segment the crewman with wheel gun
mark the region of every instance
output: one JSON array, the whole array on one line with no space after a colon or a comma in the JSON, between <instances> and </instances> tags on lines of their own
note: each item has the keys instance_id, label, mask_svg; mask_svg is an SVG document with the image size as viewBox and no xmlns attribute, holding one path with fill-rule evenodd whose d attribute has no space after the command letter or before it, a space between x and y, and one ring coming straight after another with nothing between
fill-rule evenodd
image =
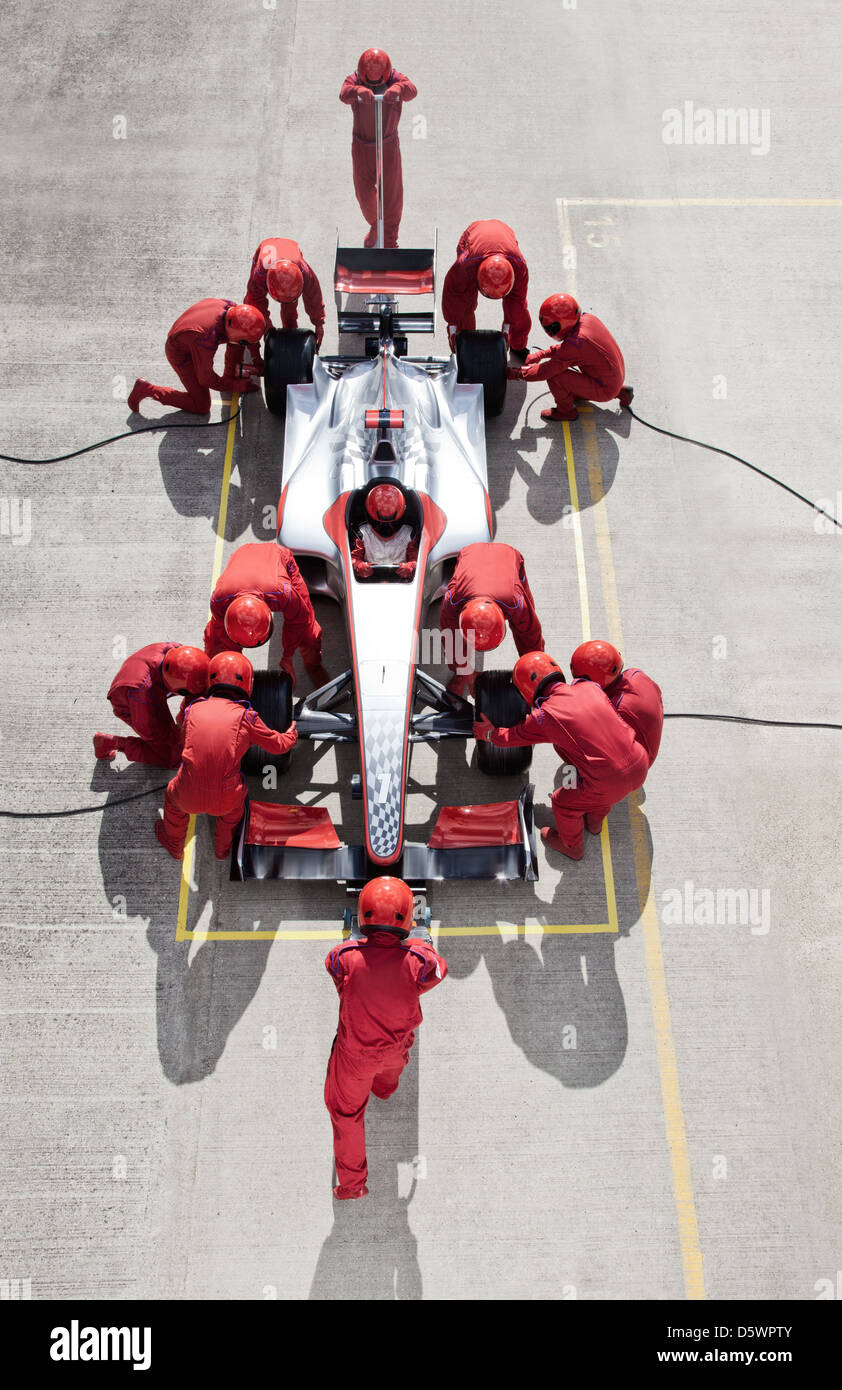
<instances>
[{"instance_id":1,"label":"crewman with wheel gun","mask_svg":"<svg viewBox=\"0 0 842 1390\"><path fill-rule=\"evenodd\" d=\"M539 313L540 322L546 333L559 341L552 348L529 352L522 367L509 367L509 379L546 381L554 400L553 407L541 411L541 418L551 421L575 421L578 417L577 400L601 402L617 399L627 407L633 398L633 388L624 385L624 361L618 345L604 324L595 315L582 312L576 300L570 294L553 294L542 303Z\"/></svg>"},{"instance_id":2,"label":"crewman with wheel gun","mask_svg":"<svg viewBox=\"0 0 842 1390\"><path fill-rule=\"evenodd\" d=\"M327 1068L324 1097L332 1121L337 1184L332 1191L338 1200L362 1198L368 1193L364 1119L370 1093L385 1101L397 1088L422 1016L418 998L438 985L447 975L446 961L435 951L428 931L414 922L413 890L399 878L385 876L371 880L361 890L358 902L358 921L362 939L351 938L329 952L324 963L340 997L339 1022Z\"/></svg>"},{"instance_id":3,"label":"crewman with wheel gun","mask_svg":"<svg viewBox=\"0 0 842 1390\"><path fill-rule=\"evenodd\" d=\"M169 642L146 645L126 659L113 680L107 696L115 715L133 730L134 737L94 733L93 740L95 756L100 760L112 761L118 751L124 753L129 761L170 768L178 766L183 735L181 719L188 700L206 692L209 664L207 655L198 648ZM178 721L174 721L168 707L168 697L177 693L184 697Z\"/></svg>"},{"instance_id":4,"label":"crewman with wheel gun","mask_svg":"<svg viewBox=\"0 0 842 1390\"><path fill-rule=\"evenodd\" d=\"M580 677L568 685L559 665L544 652L533 652L520 657L513 670L513 682L531 710L514 728L496 728L485 716L473 725L474 736L500 747L518 747L551 742L560 758L575 774L573 785L561 784L551 796L556 829L543 828L540 835L547 846L576 861L584 856L584 828L597 835L610 808L644 783L651 760L629 724L622 719L604 690L592 680Z\"/></svg>"},{"instance_id":5,"label":"crewman with wheel gun","mask_svg":"<svg viewBox=\"0 0 842 1390\"><path fill-rule=\"evenodd\" d=\"M198 414L208 414L211 404L210 387L222 392L248 393L260 389L255 377L262 375L262 367L254 363L243 364L220 377L214 370L214 357L222 344L241 346L259 343L264 334L266 325L263 315L254 306L210 297L194 304L177 319L170 330L165 347L167 359L186 390L155 385L142 378L137 378L128 399L129 410L137 412L142 401L148 397L160 403Z\"/></svg>"}]
</instances>

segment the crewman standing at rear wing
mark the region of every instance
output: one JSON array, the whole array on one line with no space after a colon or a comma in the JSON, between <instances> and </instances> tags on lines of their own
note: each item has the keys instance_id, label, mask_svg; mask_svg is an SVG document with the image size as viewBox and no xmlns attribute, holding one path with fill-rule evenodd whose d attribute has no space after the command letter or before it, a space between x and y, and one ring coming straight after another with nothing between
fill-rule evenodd
<instances>
[{"instance_id":1,"label":"crewman standing at rear wing","mask_svg":"<svg viewBox=\"0 0 842 1390\"><path fill-rule=\"evenodd\" d=\"M211 657L224 650L235 651L263 645L273 633L273 613L283 614L281 668L288 673L294 686L296 682L293 658L300 647L304 666L316 689L331 679L322 665L322 629L317 621L306 585L291 551L277 542L248 542L234 551L219 578L210 600L211 615L204 632L204 649Z\"/></svg>"},{"instance_id":2,"label":"crewman standing at rear wing","mask_svg":"<svg viewBox=\"0 0 842 1390\"><path fill-rule=\"evenodd\" d=\"M370 227L363 242L365 247L374 247L377 240L377 196L375 92L382 92L382 138L384 247L397 248L403 205L402 168L398 127L403 103L411 101L417 96L417 89L410 79L393 68L389 55L380 48L369 48L361 55L356 71L346 77L339 95L339 100L351 107L353 116L352 159L355 194L362 213Z\"/></svg>"},{"instance_id":3,"label":"crewman standing at rear wing","mask_svg":"<svg viewBox=\"0 0 842 1390\"><path fill-rule=\"evenodd\" d=\"M508 368L509 379L546 381L555 403L553 407L541 411L541 418L551 421L573 421L578 418L577 399L599 402L619 399L623 405L629 406L634 395L632 388L624 385L625 366L619 347L607 328L595 315L582 312L576 300L568 294L552 294L542 304L538 315L544 331L559 341L551 348L527 353L524 366Z\"/></svg>"},{"instance_id":4,"label":"crewman standing at rear wing","mask_svg":"<svg viewBox=\"0 0 842 1390\"><path fill-rule=\"evenodd\" d=\"M508 326L509 349L522 360L526 357L531 320L527 302L528 268L512 228L496 218L472 222L461 236L457 249L457 259L448 271L443 284L441 303L443 317L448 326L448 340L453 350L457 332L474 330L476 326L475 314L479 294L488 299L502 299L503 323Z\"/></svg>"},{"instance_id":5,"label":"crewman standing at rear wing","mask_svg":"<svg viewBox=\"0 0 842 1390\"><path fill-rule=\"evenodd\" d=\"M343 1201L368 1195L364 1120L370 1093L383 1100L393 1095L408 1060L417 1027L423 1020L418 997L437 986L447 975L446 961L435 952L429 932L415 925L413 891L401 879L385 876L371 880L363 888L358 899L358 921L363 940L351 938L329 952L324 963L340 996L339 1024L327 1068L324 1096L333 1126L336 1175L335 1197Z\"/></svg>"},{"instance_id":6,"label":"crewman standing at rear wing","mask_svg":"<svg viewBox=\"0 0 842 1390\"><path fill-rule=\"evenodd\" d=\"M170 330L165 347L166 357L186 390L155 385L142 378L137 378L128 399L129 410L137 412L142 401L149 397L157 402L197 414L209 413L211 404L210 387L222 392L248 393L260 389L254 378L262 374L262 367L254 363L244 364L220 377L214 370L214 359L218 348L224 344L241 346L259 343L265 331L265 319L254 306L209 297L194 304L177 319Z\"/></svg>"}]
</instances>

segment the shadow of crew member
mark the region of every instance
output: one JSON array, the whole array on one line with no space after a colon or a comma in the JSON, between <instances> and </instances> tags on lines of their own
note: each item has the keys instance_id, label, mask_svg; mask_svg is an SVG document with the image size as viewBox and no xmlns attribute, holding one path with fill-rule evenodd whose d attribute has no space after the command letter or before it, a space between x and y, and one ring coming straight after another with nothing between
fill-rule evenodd
<instances>
[{"instance_id":1,"label":"shadow of crew member","mask_svg":"<svg viewBox=\"0 0 842 1390\"><path fill-rule=\"evenodd\" d=\"M414 1047L397 1095L385 1102L376 1101L368 1119L368 1153L371 1193L366 1202L348 1202L333 1198L333 1225L320 1253L308 1297L312 1300L409 1301L423 1299L423 1287L417 1252L417 1241L408 1221L417 1181L413 1175L408 1195L400 1196L398 1173L414 1159L418 1143L418 1047Z\"/></svg>"},{"instance_id":2,"label":"shadow of crew member","mask_svg":"<svg viewBox=\"0 0 842 1390\"><path fill-rule=\"evenodd\" d=\"M131 917L147 918L146 940L158 959L155 991L158 1049L162 1074L173 1086L198 1082L213 1073L225 1049L229 1036L258 990L273 942L262 939L245 943L204 941L190 960L192 938L177 939L172 879L160 873L160 852L154 839L137 836L138 817L144 815L145 800L123 801L128 786L140 791L136 771L117 773L111 764L97 763L91 787L109 794L100 817L99 856L104 893L115 925L115 935ZM209 839L199 834L196 845L195 880L198 886L191 897L194 920L202 920L204 931L212 930L213 899L218 898L219 872Z\"/></svg>"}]
</instances>

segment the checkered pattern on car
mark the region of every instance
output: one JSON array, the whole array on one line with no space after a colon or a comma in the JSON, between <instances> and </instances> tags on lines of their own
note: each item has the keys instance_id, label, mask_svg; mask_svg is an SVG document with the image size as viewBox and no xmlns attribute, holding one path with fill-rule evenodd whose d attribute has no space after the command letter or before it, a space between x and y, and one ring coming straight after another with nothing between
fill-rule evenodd
<instances>
[{"instance_id":1,"label":"checkered pattern on car","mask_svg":"<svg viewBox=\"0 0 842 1390\"><path fill-rule=\"evenodd\" d=\"M369 840L372 854L388 859L399 848L403 774L405 711L390 712L377 710L369 713L364 721L363 732L366 775L366 799Z\"/></svg>"}]
</instances>

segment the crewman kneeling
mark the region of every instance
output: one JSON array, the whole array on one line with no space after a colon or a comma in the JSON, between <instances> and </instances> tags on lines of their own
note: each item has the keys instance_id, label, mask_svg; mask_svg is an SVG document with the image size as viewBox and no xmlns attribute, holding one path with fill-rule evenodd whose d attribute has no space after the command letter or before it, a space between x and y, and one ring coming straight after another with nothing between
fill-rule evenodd
<instances>
[{"instance_id":1,"label":"crewman kneeling","mask_svg":"<svg viewBox=\"0 0 842 1390\"><path fill-rule=\"evenodd\" d=\"M324 963L340 995L339 1024L328 1064L324 1096L333 1126L336 1175L335 1197L348 1200L368 1195L364 1119L370 1093L385 1101L396 1090L414 1040L414 1031L423 1019L418 997L442 982L448 972L445 960L435 952L429 933L413 923L413 893L407 884L396 877L380 877L365 884L358 899L358 921L364 940L349 939L329 952Z\"/></svg>"},{"instance_id":2,"label":"crewman kneeling","mask_svg":"<svg viewBox=\"0 0 842 1390\"><path fill-rule=\"evenodd\" d=\"M463 548L459 553L453 574L442 601L439 620L441 630L454 633L454 650L449 664L455 673L447 688L462 697L473 688L473 672L465 669L470 660L470 649L483 652L495 649L502 643L509 623L519 656L543 648L544 638L527 578L522 554L511 546L497 542L478 542ZM469 651L458 654L455 649L455 635L457 627L465 640Z\"/></svg>"},{"instance_id":3,"label":"crewman kneeling","mask_svg":"<svg viewBox=\"0 0 842 1390\"><path fill-rule=\"evenodd\" d=\"M242 651L243 647L257 647L268 641L273 631L273 613L281 613L283 617L281 668L287 672L295 686L294 654L300 647L303 665L317 689L331 678L322 665L322 629L317 621L306 585L291 551L277 542L249 542L233 552L218 580L210 601L211 615L204 632L204 649L211 656L225 650Z\"/></svg>"},{"instance_id":4,"label":"crewman kneeling","mask_svg":"<svg viewBox=\"0 0 842 1390\"><path fill-rule=\"evenodd\" d=\"M262 721L249 702L253 684L253 667L242 653L224 652L210 660L208 697L193 700L184 715L184 744L178 771L165 791L163 817L155 822L155 834L162 846L176 859L182 858L190 814L206 813L215 817L214 850L220 860L229 854L235 830L243 812L247 789L239 766L248 748L254 744L275 755L285 754L298 741L294 722L286 732L274 732Z\"/></svg>"},{"instance_id":5,"label":"crewman kneeling","mask_svg":"<svg viewBox=\"0 0 842 1390\"><path fill-rule=\"evenodd\" d=\"M508 368L509 379L546 381L555 403L553 407L542 411L541 418L556 421L578 419L576 401L581 399L602 403L616 398L628 406L633 396L632 388L623 385L625 368L623 358L618 345L603 323L593 314L582 312L576 300L568 294L552 294L542 304L538 315L545 332L559 341L552 348L531 352L526 357L524 366Z\"/></svg>"},{"instance_id":6,"label":"crewman kneeling","mask_svg":"<svg viewBox=\"0 0 842 1390\"><path fill-rule=\"evenodd\" d=\"M93 737L95 756L101 760L112 761L118 751L123 752L130 761L170 768L178 766L181 751L182 729L172 717L167 704L170 695L179 694L187 700L206 691L209 665L208 656L198 648L167 642L145 646L126 659L113 680L107 696L115 715L132 728L136 737L114 736L98 732Z\"/></svg>"},{"instance_id":7,"label":"crewman kneeling","mask_svg":"<svg viewBox=\"0 0 842 1390\"><path fill-rule=\"evenodd\" d=\"M260 389L255 378L263 375L263 367L257 363L242 363L220 377L213 368L217 349L224 344L242 347L259 343L265 332L266 324L262 314L251 305L215 298L208 298L198 302L185 311L170 328L165 347L167 359L186 390L156 385L143 378L137 378L128 399L129 410L137 412L142 401L148 397L160 403L198 414L209 413L211 404L210 387L222 392L248 393Z\"/></svg>"},{"instance_id":8,"label":"crewman kneeling","mask_svg":"<svg viewBox=\"0 0 842 1390\"><path fill-rule=\"evenodd\" d=\"M571 657L571 672L574 677L590 679L602 687L619 716L627 723L646 752L650 768L656 758L660 747L664 717L661 690L648 675L636 668L624 669L620 652L611 644L602 640L591 640L580 645Z\"/></svg>"},{"instance_id":9,"label":"crewman kneeling","mask_svg":"<svg viewBox=\"0 0 842 1390\"><path fill-rule=\"evenodd\" d=\"M371 522L360 525L352 549L352 563L356 578L370 579L375 566L388 566L399 580L410 580L414 575L417 561L418 545L410 526L401 523L406 511L406 500L401 490L393 484L383 483L371 489L365 499L365 508Z\"/></svg>"},{"instance_id":10,"label":"crewman kneeling","mask_svg":"<svg viewBox=\"0 0 842 1390\"><path fill-rule=\"evenodd\" d=\"M644 783L649 765L648 755L629 725L617 713L605 692L590 679L576 679L568 686L559 665L543 651L523 655L514 666L513 681L526 702L532 706L530 713L514 728L495 728L486 717L473 725L475 736L501 747L518 747L551 742L562 761L575 772L574 785L559 786L551 796L556 829L542 828L541 836L547 846L577 860L584 856L584 826L597 835L610 808Z\"/></svg>"}]
</instances>

